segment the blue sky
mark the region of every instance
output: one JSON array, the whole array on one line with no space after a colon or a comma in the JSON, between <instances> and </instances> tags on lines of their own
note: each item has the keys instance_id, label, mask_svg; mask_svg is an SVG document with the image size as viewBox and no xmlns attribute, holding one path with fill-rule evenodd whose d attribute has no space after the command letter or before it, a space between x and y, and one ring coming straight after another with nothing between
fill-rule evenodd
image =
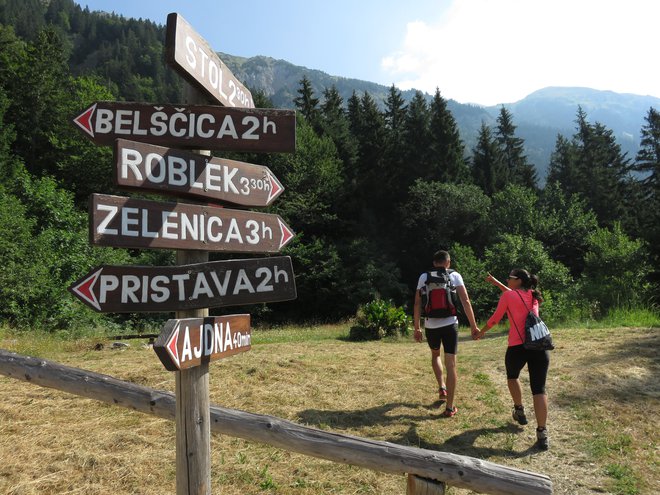
<instances>
[{"instance_id":1,"label":"blue sky","mask_svg":"<svg viewBox=\"0 0 660 495\"><path fill-rule=\"evenodd\" d=\"M660 66L657 62L657 23L660 18L660 3L652 0L435 0L337 0L322 2L315 0L254 0L250 1L200 0L75 0L82 6L165 24L168 12L176 12L182 15L215 50L245 57L264 55L339 76L361 79L406 89L413 87L432 93L437 86L444 97L462 102L489 105L514 102L545 86L580 86L660 97Z\"/></svg>"}]
</instances>

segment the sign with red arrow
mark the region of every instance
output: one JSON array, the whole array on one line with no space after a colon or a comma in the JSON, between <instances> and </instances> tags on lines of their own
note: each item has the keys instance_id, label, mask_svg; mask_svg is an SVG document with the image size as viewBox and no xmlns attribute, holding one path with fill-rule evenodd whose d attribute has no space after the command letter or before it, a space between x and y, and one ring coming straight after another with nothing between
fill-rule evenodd
<instances>
[{"instance_id":1,"label":"sign with red arrow","mask_svg":"<svg viewBox=\"0 0 660 495\"><path fill-rule=\"evenodd\" d=\"M218 106L188 105L157 105L142 103L98 101L73 119L73 123L97 145L112 145L116 139L121 138L163 146L188 148L253 152L295 152L295 110L233 108Z\"/></svg>"},{"instance_id":2,"label":"sign with red arrow","mask_svg":"<svg viewBox=\"0 0 660 495\"><path fill-rule=\"evenodd\" d=\"M251 93L243 84L239 82L206 41L178 13L170 13L167 18L166 43L166 62L189 82L208 96L223 105L232 107L255 108Z\"/></svg>"},{"instance_id":3,"label":"sign with red arrow","mask_svg":"<svg viewBox=\"0 0 660 495\"><path fill-rule=\"evenodd\" d=\"M116 312L120 313L137 312L167 312L201 308L277 302L295 299L297 295L293 270L290 257L271 257L267 258L230 260L188 265L166 266L124 266L106 265L95 268L67 288L73 295L98 312Z\"/></svg>"},{"instance_id":4,"label":"sign with red arrow","mask_svg":"<svg viewBox=\"0 0 660 495\"><path fill-rule=\"evenodd\" d=\"M172 319L167 321L154 345L154 350L167 370L174 371L191 368L196 366L247 351L251 350L250 314L233 315L202 318Z\"/></svg>"},{"instance_id":5,"label":"sign with red arrow","mask_svg":"<svg viewBox=\"0 0 660 495\"><path fill-rule=\"evenodd\" d=\"M175 249L234 252L265 253L277 253L292 240L295 234L278 215L257 212L183 203L168 203L108 195L93 194L90 199L90 244L95 245L130 248Z\"/></svg>"},{"instance_id":6,"label":"sign with red arrow","mask_svg":"<svg viewBox=\"0 0 660 495\"><path fill-rule=\"evenodd\" d=\"M115 183L121 187L132 189L145 189L171 194L180 194L215 201L228 202L244 206L269 206L285 189L268 167L227 159L213 157L121 139L115 141Z\"/></svg>"}]
</instances>

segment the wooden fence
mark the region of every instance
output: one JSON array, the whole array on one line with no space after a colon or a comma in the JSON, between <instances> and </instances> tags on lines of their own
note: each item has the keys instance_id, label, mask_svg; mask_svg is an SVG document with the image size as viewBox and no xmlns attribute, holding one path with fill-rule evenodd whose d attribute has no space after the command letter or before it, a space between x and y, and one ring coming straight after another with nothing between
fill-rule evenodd
<instances>
[{"instance_id":1,"label":"wooden fence","mask_svg":"<svg viewBox=\"0 0 660 495\"><path fill-rule=\"evenodd\" d=\"M210 406L211 431L269 445L335 462L353 465L391 474L408 474L408 494L434 494L445 493L442 484L495 495L543 495L552 493L552 483L547 476L500 465L470 457L400 445L306 427L283 419L225 408ZM20 380L120 406L171 420L175 419L175 397L172 393L160 391L116 379L110 376L66 366L46 360L22 355L0 349L0 374ZM440 486L431 480L440 481Z\"/></svg>"}]
</instances>

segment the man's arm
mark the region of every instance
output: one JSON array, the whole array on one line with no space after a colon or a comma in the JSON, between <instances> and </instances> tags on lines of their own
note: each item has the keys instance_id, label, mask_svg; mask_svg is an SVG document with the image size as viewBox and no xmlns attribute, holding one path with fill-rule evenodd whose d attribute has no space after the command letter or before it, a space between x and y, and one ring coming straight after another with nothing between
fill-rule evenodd
<instances>
[{"instance_id":1,"label":"man's arm","mask_svg":"<svg viewBox=\"0 0 660 495\"><path fill-rule=\"evenodd\" d=\"M420 290L416 288L415 295L413 313L414 335L414 339L418 342L422 342L423 338L422 333L420 328L421 312L421 297Z\"/></svg>"},{"instance_id":2,"label":"man's arm","mask_svg":"<svg viewBox=\"0 0 660 495\"><path fill-rule=\"evenodd\" d=\"M465 286L458 286L456 290L464 310L469 322L471 329L471 333L474 339L479 331L469 297L467 290Z\"/></svg>"}]
</instances>

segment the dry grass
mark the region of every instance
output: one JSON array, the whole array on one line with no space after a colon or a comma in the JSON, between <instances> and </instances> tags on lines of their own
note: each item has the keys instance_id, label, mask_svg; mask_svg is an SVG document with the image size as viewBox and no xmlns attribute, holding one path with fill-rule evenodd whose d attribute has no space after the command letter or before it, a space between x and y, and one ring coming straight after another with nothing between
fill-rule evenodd
<instances>
[{"instance_id":1,"label":"dry grass","mask_svg":"<svg viewBox=\"0 0 660 495\"><path fill-rule=\"evenodd\" d=\"M551 451L542 453L532 448L535 428L514 426L510 418L510 403L503 370L505 343L502 333L477 343L463 338L459 350L458 416L450 419L440 419L427 347L410 342L349 343L335 338L322 340L317 328L312 341L288 340L255 330L253 350L211 365L211 402L217 405L277 416L312 426L402 444L472 456L549 475L558 494L632 493L660 493L656 428L660 421L659 329L612 329L596 330L557 330L558 347L553 353L549 379ZM21 382L0 376L0 493L15 495L52 494L159 494L175 492L175 430L171 422ZM212 491L227 495L272 494L405 494L405 478L333 463L226 436L212 436ZM94 342L50 343L46 347L20 338L0 341L0 347L27 354L30 350L45 358L164 390L174 390L174 374L165 371L153 352L132 340L128 351L93 351ZM347 329L327 327L327 334L338 335ZM465 494L467 490L451 489L448 493ZM529 393L525 390L526 406L531 409Z\"/></svg>"}]
</instances>

